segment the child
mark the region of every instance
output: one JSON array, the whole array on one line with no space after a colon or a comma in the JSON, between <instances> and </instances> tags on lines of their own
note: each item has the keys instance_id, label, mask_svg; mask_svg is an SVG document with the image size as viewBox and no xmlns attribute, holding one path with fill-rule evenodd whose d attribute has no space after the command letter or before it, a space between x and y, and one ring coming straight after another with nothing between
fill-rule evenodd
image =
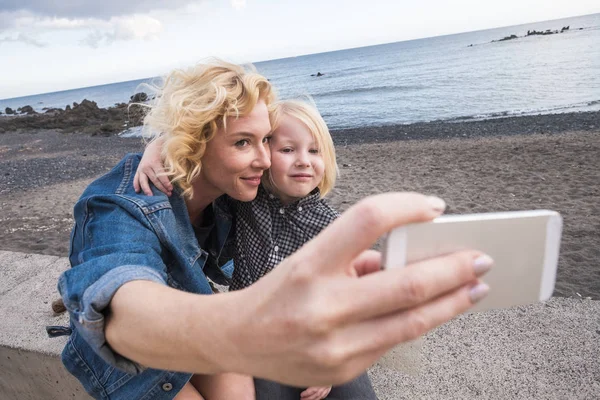
<instances>
[{"instance_id":1,"label":"child","mask_svg":"<svg viewBox=\"0 0 600 400\"><path fill-rule=\"evenodd\" d=\"M334 186L337 173L334 145L325 122L315 108L306 103L298 101L282 101L274 104L269 112L273 132L270 143L271 155L271 168L265 172L255 200L251 202L237 202L236 213L236 252L234 258L234 271L230 290L237 290L251 285L271 270L284 259L292 254L334 220L339 214L324 202L323 198Z\"/></svg>"},{"instance_id":2,"label":"child","mask_svg":"<svg viewBox=\"0 0 600 400\"><path fill-rule=\"evenodd\" d=\"M292 254L340 215L322 199L334 187L337 171L334 145L326 124L316 108L305 102L293 100L275 102L269 109L272 131L270 144L271 158L271 168L264 173L256 198L250 202L234 201L235 223L235 242L234 269L230 290L239 290L251 285L271 270L284 259ZM367 376L363 375L350 383L333 389L356 398L376 398ZM157 177L153 171L158 170L160 140L148 145L144 157L151 160L150 164L137 169L144 175ZM332 387L311 387L300 393L301 399L323 399L330 393ZM267 381L255 380L258 385L270 392L277 392L279 397L297 389ZM145 176L135 177L136 189L143 188L149 190ZM163 178L156 186L169 194L172 186Z\"/></svg>"}]
</instances>

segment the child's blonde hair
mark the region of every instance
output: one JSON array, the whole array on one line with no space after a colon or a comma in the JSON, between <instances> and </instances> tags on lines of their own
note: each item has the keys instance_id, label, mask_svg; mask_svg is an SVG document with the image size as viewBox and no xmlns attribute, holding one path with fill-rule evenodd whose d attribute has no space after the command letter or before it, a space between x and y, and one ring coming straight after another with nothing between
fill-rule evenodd
<instances>
[{"instance_id":1,"label":"child's blonde hair","mask_svg":"<svg viewBox=\"0 0 600 400\"><path fill-rule=\"evenodd\" d=\"M226 128L226 117L240 117L249 114L261 99L269 106L275 100L275 94L268 80L256 72L252 65L247 68L215 59L184 70L174 70L166 77L162 86L157 88L158 94L154 103L144 120L144 128L156 132L160 132L165 138L163 153L168 176L183 190L184 197L192 197L192 181L199 175L207 142L212 139L219 128Z\"/></svg>"},{"instance_id":2,"label":"child's blonde hair","mask_svg":"<svg viewBox=\"0 0 600 400\"><path fill-rule=\"evenodd\" d=\"M324 176L318 186L321 198L326 196L334 187L338 171L336 160L335 149L328 127L316 107L316 106L305 101L297 100L283 100L272 103L269 109L270 120L273 133L278 128L284 116L289 116L297 119L305 125L311 133L318 147L320 154L324 161ZM272 190L274 186L268 169L263 175L262 183L267 189Z\"/></svg>"}]
</instances>

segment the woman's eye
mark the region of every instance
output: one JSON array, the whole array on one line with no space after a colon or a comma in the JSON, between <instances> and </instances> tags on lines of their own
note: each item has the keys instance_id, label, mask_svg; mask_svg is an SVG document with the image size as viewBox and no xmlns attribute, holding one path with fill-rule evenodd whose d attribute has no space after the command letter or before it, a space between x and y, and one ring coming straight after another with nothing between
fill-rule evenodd
<instances>
[{"instance_id":1,"label":"woman's eye","mask_svg":"<svg viewBox=\"0 0 600 400\"><path fill-rule=\"evenodd\" d=\"M269 143L271 142L272 136L268 136L264 138L263 139L263 143Z\"/></svg>"},{"instance_id":2,"label":"woman's eye","mask_svg":"<svg viewBox=\"0 0 600 400\"><path fill-rule=\"evenodd\" d=\"M235 143L235 146L240 147L244 147L248 145L249 145L249 140L245 139L244 139Z\"/></svg>"}]
</instances>

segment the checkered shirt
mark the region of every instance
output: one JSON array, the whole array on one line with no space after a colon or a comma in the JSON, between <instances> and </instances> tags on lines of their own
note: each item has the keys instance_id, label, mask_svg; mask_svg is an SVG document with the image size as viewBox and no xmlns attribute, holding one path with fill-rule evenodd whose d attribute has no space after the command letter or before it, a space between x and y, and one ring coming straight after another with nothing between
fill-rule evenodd
<instances>
[{"instance_id":1,"label":"checkered shirt","mask_svg":"<svg viewBox=\"0 0 600 400\"><path fill-rule=\"evenodd\" d=\"M255 200L251 202L236 202L236 215L234 269L230 290L237 290L251 285L271 270L284 259L292 254L338 217L339 213L329 206L320 196L320 192L317 188L306 197L287 205L283 205L279 199L260 186Z\"/></svg>"}]
</instances>

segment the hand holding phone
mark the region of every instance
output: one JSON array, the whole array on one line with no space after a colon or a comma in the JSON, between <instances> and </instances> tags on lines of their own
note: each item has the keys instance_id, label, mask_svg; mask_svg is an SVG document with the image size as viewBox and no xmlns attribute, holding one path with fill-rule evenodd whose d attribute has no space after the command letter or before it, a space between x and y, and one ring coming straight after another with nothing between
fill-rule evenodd
<instances>
[{"instance_id":1,"label":"hand holding phone","mask_svg":"<svg viewBox=\"0 0 600 400\"><path fill-rule=\"evenodd\" d=\"M495 266L483 279L490 287L490 293L486 298L474 306L473 311L477 311L523 305L547 299L551 296L554 289L562 228L562 218L557 212L545 210L440 216L430 223L412 224L398 228L389 233L385 243L383 268L395 268L430 258L466 249L475 249L483 252L494 258Z\"/></svg>"}]
</instances>

